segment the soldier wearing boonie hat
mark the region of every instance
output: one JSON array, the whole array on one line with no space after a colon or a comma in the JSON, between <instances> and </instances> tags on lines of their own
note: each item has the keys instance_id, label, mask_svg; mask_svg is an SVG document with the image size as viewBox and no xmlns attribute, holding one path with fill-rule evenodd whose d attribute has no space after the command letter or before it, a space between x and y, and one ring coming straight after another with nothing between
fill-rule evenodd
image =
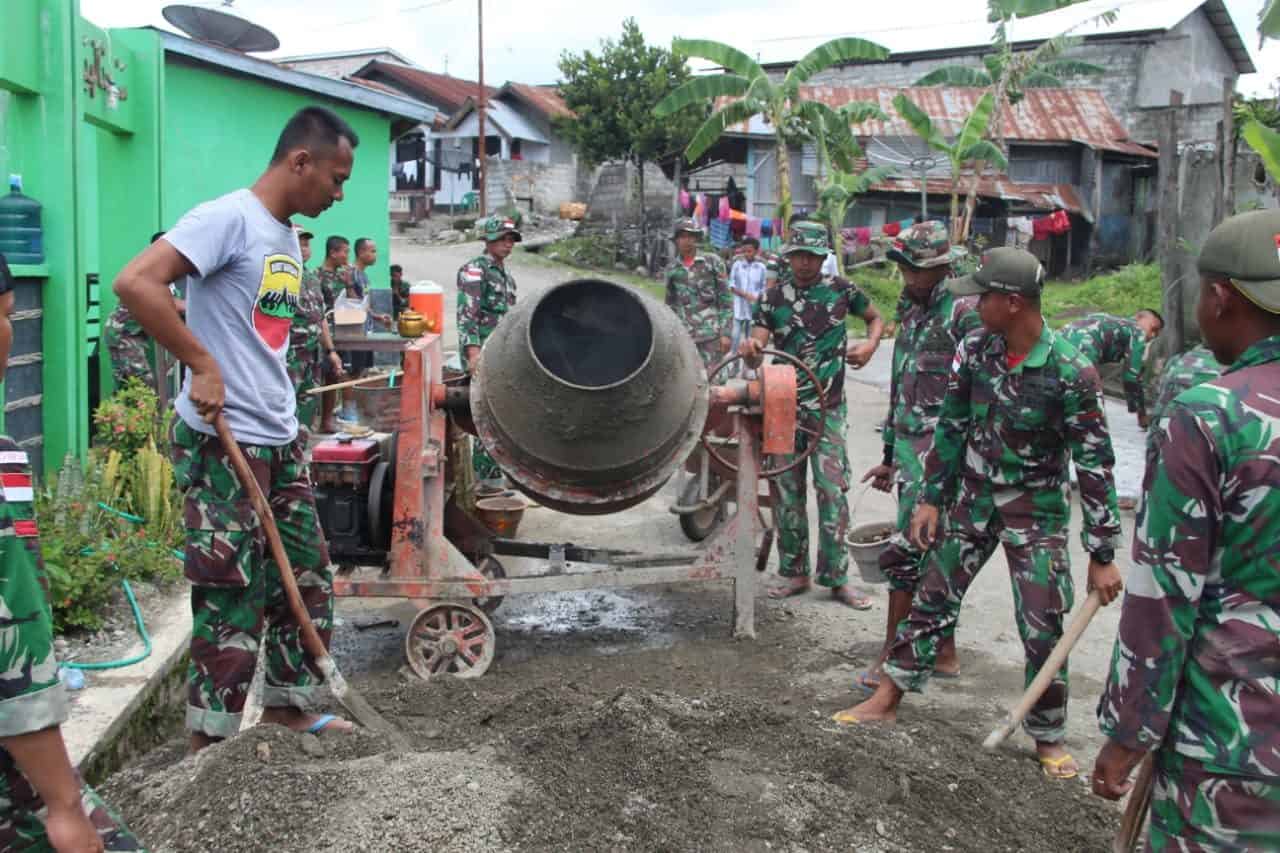
<instances>
[{"instance_id":1,"label":"soldier wearing boonie hat","mask_svg":"<svg viewBox=\"0 0 1280 853\"><path fill-rule=\"evenodd\" d=\"M1124 795L1131 772L1148 753L1155 753L1148 846L1156 850L1280 850L1280 667L1280 586L1277 582L1275 545L1280 536L1280 210L1235 215L1211 230L1199 255L1200 291L1196 317L1206 344L1225 369L1223 375L1185 391L1174 400L1158 428L1156 460L1146 471L1143 505L1133 540L1133 559L1108 679L1097 710L1100 727L1108 740L1095 761L1093 792L1112 800Z\"/></svg>"},{"instance_id":2,"label":"soldier wearing boonie hat","mask_svg":"<svg viewBox=\"0 0 1280 853\"><path fill-rule=\"evenodd\" d=\"M871 600L847 583L848 551L844 541L850 521L846 494L850 484L846 442L845 364L862 367L873 355L883 332L883 320L866 295L850 282L838 276L823 276L820 270L828 252L827 228L818 222L795 222L782 254L793 273L765 292L755 315L751 336L739 349L751 369L759 365L763 347L770 345L801 360L812 369L821 387L815 388L802 373L797 390L800 425L809 431L796 433L796 452L803 452L810 441L818 444L810 460L819 513L819 539L815 571L817 584L829 589L836 601L859 610L871 608ZM775 599L801 594L810 588L809 528L806 507L807 473L802 465L776 478L779 574L787 581L768 592ZM868 329L868 341L850 345L845 320L850 315L863 317ZM817 431L820 420L824 424L820 435Z\"/></svg>"},{"instance_id":3,"label":"soldier wearing boonie hat","mask_svg":"<svg viewBox=\"0 0 1280 853\"><path fill-rule=\"evenodd\" d=\"M884 449L882 462L865 473L862 480L887 493L896 481L898 492L897 532L880 558L880 569L890 579L885 644L876 666L856 677L859 685L874 690L899 622L908 615L924 555L909 539L910 518L924 480L923 461L929 450L947 386L952 358L962 338L981 325L974 297L957 297L947 289L946 280L952 273L953 262L967 255L963 248L952 246L946 224L936 220L919 222L900 234L885 257L897 263L905 282L898 306L898 329L894 344L889 413L882 430ZM950 676L958 673L953 625L949 627L939 646L937 674Z\"/></svg>"},{"instance_id":4,"label":"soldier wearing boonie hat","mask_svg":"<svg viewBox=\"0 0 1280 853\"><path fill-rule=\"evenodd\" d=\"M502 318L516 302L516 281L504 265L516 242L523 240L518 223L512 216L495 214L481 221L477 228L486 244L484 252L460 268L457 277L457 310L458 343L467 369L474 371L484 344ZM472 459L475 476L481 480L494 480L502 475L501 470L478 442L474 442Z\"/></svg>"},{"instance_id":5,"label":"soldier wearing boonie hat","mask_svg":"<svg viewBox=\"0 0 1280 853\"><path fill-rule=\"evenodd\" d=\"M728 285L728 272L723 260L714 253L698 254L697 247L704 230L694 218L682 218L675 221L672 228L672 238L676 245L675 257L664 272L665 302L678 316L693 339L707 370L729 350L733 323L732 298Z\"/></svg>"},{"instance_id":6,"label":"soldier wearing boonie hat","mask_svg":"<svg viewBox=\"0 0 1280 853\"><path fill-rule=\"evenodd\" d=\"M983 294L978 307L984 327L965 336L953 357L946 392L924 467L925 477L910 526L911 538L926 553L911 608L896 634L877 690L869 700L835 715L838 722L894 721L905 691L921 691L934 671L942 638L953 628L966 590L1000 544L1004 547L1014 588L1015 615L1026 658L1025 679L1029 685L1063 634L1063 616L1071 609L1074 593L1067 542L1070 511L1068 461L1074 464L1080 488L1083 545L1090 556L1088 584L1107 604L1119 594L1123 582L1113 561L1120 528L1112 469L1114 462L1096 369L1045 323L1038 304L1045 273L1037 258L1024 250L1001 246L986 253L973 275L947 283L955 295ZM1034 741L1043 774L1057 780L1078 776L1078 765L1065 748L1068 679L1063 667L1024 720L1024 728Z\"/></svg>"}]
</instances>

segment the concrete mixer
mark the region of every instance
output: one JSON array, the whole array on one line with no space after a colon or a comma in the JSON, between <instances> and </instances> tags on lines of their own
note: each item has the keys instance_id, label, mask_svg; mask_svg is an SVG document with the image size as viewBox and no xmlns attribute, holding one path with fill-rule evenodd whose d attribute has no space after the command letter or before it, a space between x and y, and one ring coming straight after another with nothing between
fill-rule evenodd
<instances>
[{"instance_id":1,"label":"concrete mixer","mask_svg":"<svg viewBox=\"0 0 1280 853\"><path fill-rule=\"evenodd\" d=\"M751 380L710 386L692 341L666 306L609 281L579 280L556 286L509 312L485 344L474 377L446 379L441 338L437 333L406 341L389 336L342 338L339 348L403 352L403 380L389 395L398 402L398 426L385 442L313 449L313 474L330 545L340 566L333 585L337 595L406 598L420 609L406 633L405 652L412 670L423 678L480 676L494 658L495 634L488 616L505 595L718 580L734 581L734 635L754 637L754 590L759 541L765 539L759 496L760 482L806 461L802 457L771 469L764 462L795 450L797 371L809 368L781 352ZM467 433L477 436L516 488L543 505L566 513L596 515L624 511L656 493L700 442L722 470L733 472L737 509L701 548L654 553L504 538L479 521L468 498ZM499 557L533 557L542 570L509 578Z\"/></svg>"}]
</instances>

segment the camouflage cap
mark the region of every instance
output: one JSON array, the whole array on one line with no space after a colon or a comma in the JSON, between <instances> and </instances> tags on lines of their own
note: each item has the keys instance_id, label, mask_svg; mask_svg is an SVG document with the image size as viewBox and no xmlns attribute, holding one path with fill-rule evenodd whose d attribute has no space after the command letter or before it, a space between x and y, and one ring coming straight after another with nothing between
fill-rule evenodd
<instances>
[{"instance_id":1,"label":"camouflage cap","mask_svg":"<svg viewBox=\"0 0 1280 853\"><path fill-rule=\"evenodd\" d=\"M1216 274L1229 278L1238 290L1254 303L1268 312L1280 314L1280 210L1262 210L1231 216L1209 232L1196 264L1202 274Z\"/></svg>"},{"instance_id":2,"label":"camouflage cap","mask_svg":"<svg viewBox=\"0 0 1280 853\"><path fill-rule=\"evenodd\" d=\"M1019 294L1029 296L1038 296L1042 292L1045 275L1044 268L1036 257L1026 250L1009 247L997 247L982 254L981 264L975 272L967 276L950 280L947 286L952 293L961 296L975 295L990 291Z\"/></svg>"},{"instance_id":3,"label":"camouflage cap","mask_svg":"<svg viewBox=\"0 0 1280 853\"><path fill-rule=\"evenodd\" d=\"M681 233L690 233L696 236L701 237L704 231L698 221L692 218L679 218L673 223L672 238L676 237Z\"/></svg>"},{"instance_id":4,"label":"camouflage cap","mask_svg":"<svg viewBox=\"0 0 1280 853\"><path fill-rule=\"evenodd\" d=\"M889 260L917 268L932 268L947 265L968 254L962 247L953 247L950 242L948 230L945 224L936 219L915 224L908 229L902 232L886 255Z\"/></svg>"},{"instance_id":5,"label":"camouflage cap","mask_svg":"<svg viewBox=\"0 0 1280 853\"><path fill-rule=\"evenodd\" d=\"M820 223L809 221L802 221L793 223L789 242L782 248L782 254L786 256L796 252L806 252L824 257L831 252L828 245L828 229Z\"/></svg>"},{"instance_id":6,"label":"camouflage cap","mask_svg":"<svg viewBox=\"0 0 1280 853\"><path fill-rule=\"evenodd\" d=\"M520 242L522 238L517 222L510 216L496 214L484 220L481 226L483 239L486 243L496 241L509 234L513 235L516 242Z\"/></svg>"}]
</instances>

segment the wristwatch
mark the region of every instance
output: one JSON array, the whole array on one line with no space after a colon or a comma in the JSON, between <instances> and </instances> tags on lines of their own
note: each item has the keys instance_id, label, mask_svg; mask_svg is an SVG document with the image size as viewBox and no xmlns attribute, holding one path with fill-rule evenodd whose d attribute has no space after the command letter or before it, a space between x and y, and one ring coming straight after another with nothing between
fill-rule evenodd
<instances>
[{"instance_id":1,"label":"wristwatch","mask_svg":"<svg viewBox=\"0 0 1280 853\"><path fill-rule=\"evenodd\" d=\"M1091 553L1091 558L1096 562L1103 565L1113 563L1115 556L1115 552L1113 548L1103 548Z\"/></svg>"}]
</instances>

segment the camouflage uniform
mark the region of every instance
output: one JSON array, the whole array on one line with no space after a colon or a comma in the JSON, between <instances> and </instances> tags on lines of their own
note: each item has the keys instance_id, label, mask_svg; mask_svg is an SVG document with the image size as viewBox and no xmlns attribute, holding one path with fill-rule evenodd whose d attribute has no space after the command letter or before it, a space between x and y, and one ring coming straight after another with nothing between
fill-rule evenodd
<instances>
[{"instance_id":1,"label":"camouflage uniform","mask_svg":"<svg viewBox=\"0 0 1280 853\"><path fill-rule=\"evenodd\" d=\"M712 253L695 255L692 265L686 268L681 258L675 258L664 272L665 302L677 315L692 338L708 371L724 356L720 343L722 337L732 337L732 296L728 289L728 273L722 258ZM691 218L675 222L673 236L686 232L701 236L702 230Z\"/></svg>"},{"instance_id":2,"label":"camouflage uniform","mask_svg":"<svg viewBox=\"0 0 1280 853\"><path fill-rule=\"evenodd\" d=\"M266 644L264 705L304 707L316 691L317 680L307 668L308 658L278 576L279 568L267 552L263 528L217 437L194 431L180 419L175 419L171 434L176 486L185 493L184 517L187 530L185 574L191 585L193 621L187 716L187 728L215 737L230 737L238 731L247 692L255 670L260 641ZM332 571L305 465L303 442L276 447L241 445L247 461L269 501L306 608L326 646L332 631Z\"/></svg>"},{"instance_id":3,"label":"camouflage uniform","mask_svg":"<svg viewBox=\"0 0 1280 853\"><path fill-rule=\"evenodd\" d=\"M898 530L879 562L893 590L913 591L918 581L923 553L908 540L909 524L924 478L924 460L931 446L935 426L944 399L953 355L964 336L982 325L975 309L977 299L955 297L942 281L935 286L924 305L903 292L896 310L898 326L893 355L889 414L883 428L884 464L893 467L898 488ZM945 265L959 252L952 252L945 224L931 221L917 224L907 231L889 252L889 259L924 268L933 267L929 251L943 252L935 256Z\"/></svg>"},{"instance_id":4,"label":"camouflage uniform","mask_svg":"<svg viewBox=\"0 0 1280 853\"><path fill-rule=\"evenodd\" d=\"M927 459L920 501L945 510L937 545L926 554L912 610L899 629L884 670L902 690L920 691L932 673L941 639L955 624L965 591L999 544L1003 543L1010 569L1017 622L1026 657L1025 682L1032 680L1062 634L1063 615L1071 609L1074 594L1066 542L1069 517L1068 453L1076 466L1085 521L1081 536L1090 554L1113 546L1120 533L1112 469L1114 458L1104 416L1097 372L1074 348L1044 325L1039 339L1023 361L1010 369L1004 337L984 329L968 334L955 354L945 397ZM1038 742L1058 742L1064 738L1068 687L1065 665L1023 723L1027 732ZM997 248L973 279L953 280L950 286L958 294L972 293L974 279L984 287L1001 287L1008 274L993 281L982 275L1012 259L1016 265L1029 264L1038 283L1043 274L1035 258L1022 250Z\"/></svg>"},{"instance_id":5,"label":"camouflage uniform","mask_svg":"<svg viewBox=\"0 0 1280 853\"><path fill-rule=\"evenodd\" d=\"M322 386L324 357L320 349L321 328L325 321L326 303L317 271L304 271L300 285L298 308L293 317L287 361L290 378L297 391L297 415L301 440L305 446L319 408L320 396L306 393L309 389Z\"/></svg>"},{"instance_id":6,"label":"camouflage uniform","mask_svg":"<svg viewBox=\"0 0 1280 853\"><path fill-rule=\"evenodd\" d=\"M1125 365L1122 379L1128 411L1140 414L1145 414L1144 388L1142 376L1146 340L1145 333L1135 320L1098 313L1089 315L1062 328L1059 334L1069 342L1097 368L1105 364L1121 363Z\"/></svg>"},{"instance_id":7,"label":"camouflage uniform","mask_svg":"<svg viewBox=\"0 0 1280 853\"><path fill-rule=\"evenodd\" d=\"M111 360L114 381L117 387L122 387L128 378L136 378L148 385L154 387L155 344L133 317L122 302L110 314L103 330L103 335Z\"/></svg>"},{"instance_id":8,"label":"camouflage uniform","mask_svg":"<svg viewBox=\"0 0 1280 853\"><path fill-rule=\"evenodd\" d=\"M459 347L465 364L467 346L482 347L505 314L516 304L517 290L514 278L503 264L498 263L487 251L460 268L457 277L457 298L456 317ZM480 480L494 479L503 475L501 469L479 442L473 442L472 463L476 478ZM511 232L519 242L521 237L514 220L496 214L480 224L487 244Z\"/></svg>"},{"instance_id":9,"label":"camouflage uniform","mask_svg":"<svg viewBox=\"0 0 1280 853\"><path fill-rule=\"evenodd\" d=\"M1280 442L1280 335L1254 341L1221 375L1177 395L1157 432L1156 464L1147 466L1144 484L1145 498L1136 522L1130 571L1110 671L1098 707L1099 726L1108 739L1132 751L1156 751L1149 844L1154 851L1280 850L1280 577L1277 573L1276 544L1280 539ZM1275 242L1280 231L1280 212L1262 211L1232 217L1211 231L1197 259L1200 272L1232 279L1230 286L1263 310L1280 316L1280 265Z\"/></svg>"},{"instance_id":10,"label":"camouflage uniform","mask_svg":"<svg viewBox=\"0 0 1280 853\"><path fill-rule=\"evenodd\" d=\"M816 566L817 584L834 588L846 584L848 553L844 542L850 520L846 494L851 483L846 443L845 359L848 342L846 316L863 316L871 302L855 285L839 277L825 277L806 287L797 286L793 278L766 291L755 316L755 325L770 332L772 347L796 357L812 368L822 386L815 389L804 373L798 375L799 430L796 435L796 454L803 452L813 440L819 445L810 459L819 515L819 542ZM807 473L802 465L774 479L777 497L774 511L778 528L779 574L784 577L808 577L810 570L806 486ZM807 244L820 244L825 254L825 228L816 227L811 237L798 224L788 249L792 251L812 251ZM822 408L826 408L826 423L821 435L814 435ZM788 462L796 457L787 455L781 461Z\"/></svg>"},{"instance_id":11,"label":"camouflage uniform","mask_svg":"<svg viewBox=\"0 0 1280 853\"><path fill-rule=\"evenodd\" d=\"M0 738L17 737L64 724L69 713L54 654L52 623L47 581L41 557L30 491L31 470L26 452L8 437L0 435L0 471L6 480L0 495ZM50 850L44 827L45 807L40 797L9 753L0 746L0 850ZM141 845L88 786L82 786L82 804L108 850L142 850Z\"/></svg>"},{"instance_id":12,"label":"camouflage uniform","mask_svg":"<svg viewBox=\"0 0 1280 853\"><path fill-rule=\"evenodd\" d=\"M1146 436L1147 446L1146 458L1148 467L1153 464L1158 445L1158 440L1164 425L1166 415L1174 399L1185 390L1216 378L1222 374L1222 367L1207 347L1201 345L1174 357L1168 361L1163 370L1157 387L1156 400L1150 412L1151 420Z\"/></svg>"},{"instance_id":13,"label":"camouflage uniform","mask_svg":"<svg viewBox=\"0 0 1280 853\"><path fill-rule=\"evenodd\" d=\"M337 298L345 293L346 287L352 280L353 268L349 266L343 266L333 270L320 266L315 273L324 301L326 311L332 311Z\"/></svg>"}]
</instances>

